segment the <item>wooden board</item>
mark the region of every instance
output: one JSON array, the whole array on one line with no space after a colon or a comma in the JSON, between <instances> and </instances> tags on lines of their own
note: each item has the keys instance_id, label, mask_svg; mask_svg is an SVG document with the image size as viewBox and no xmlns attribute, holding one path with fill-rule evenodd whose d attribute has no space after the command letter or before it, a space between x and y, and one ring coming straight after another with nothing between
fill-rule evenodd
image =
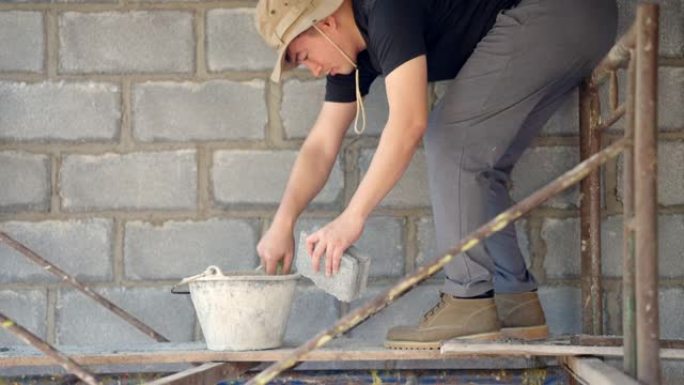
<instances>
[{"instance_id":1,"label":"wooden board","mask_svg":"<svg viewBox=\"0 0 684 385\"><path fill-rule=\"evenodd\" d=\"M582 355L607 356L622 356L622 348L618 346L586 346L570 344L569 339L549 341L542 343L521 343L505 342L489 343L483 342L473 343L450 341L445 343L441 350L390 350L363 340L341 338L333 341L322 348L308 354L303 361L362 361L441 360L455 358L491 356L517 356L521 357L542 356L556 357ZM154 343L152 344L116 349L106 349L94 347L81 347L59 346L60 350L82 365L150 364L218 362L271 362L280 360L289 355L296 346L291 345L278 349L240 352L208 351L203 343ZM50 358L30 347L0 348L0 367L21 366L47 366L55 364ZM661 357L665 359L684 359L684 349L661 349Z\"/></svg>"},{"instance_id":2,"label":"wooden board","mask_svg":"<svg viewBox=\"0 0 684 385\"><path fill-rule=\"evenodd\" d=\"M576 345L565 342L550 342L528 343L506 342L468 342L464 340L452 340L444 343L440 349L444 356L465 355L469 354L486 355L525 356L553 356L557 357L570 356L623 356L622 346L596 346ZM684 359L684 349L661 349L660 354L663 359Z\"/></svg>"}]
</instances>

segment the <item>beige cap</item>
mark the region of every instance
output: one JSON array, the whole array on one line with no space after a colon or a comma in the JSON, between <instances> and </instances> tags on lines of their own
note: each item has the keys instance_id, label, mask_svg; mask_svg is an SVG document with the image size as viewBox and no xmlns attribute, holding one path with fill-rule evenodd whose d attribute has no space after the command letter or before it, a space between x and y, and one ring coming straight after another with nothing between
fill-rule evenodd
<instances>
[{"instance_id":1,"label":"beige cap","mask_svg":"<svg viewBox=\"0 0 684 385\"><path fill-rule=\"evenodd\" d=\"M259 0L256 9L256 27L262 37L269 46L278 49L278 58L270 79L279 83L283 71L293 68L295 64L286 63L284 59L288 45L297 36L311 27L317 22L335 12L344 0Z\"/></svg>"}]
</instances>

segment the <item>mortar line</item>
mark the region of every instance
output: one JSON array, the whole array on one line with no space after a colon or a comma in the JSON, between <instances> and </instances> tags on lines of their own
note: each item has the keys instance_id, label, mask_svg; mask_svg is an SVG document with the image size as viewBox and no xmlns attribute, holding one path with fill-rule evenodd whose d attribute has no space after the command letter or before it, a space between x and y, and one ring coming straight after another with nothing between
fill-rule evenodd
<instances>
[{"instance_id":1,"label":"mortar line","mask_svg":"<svg viewBox=\"0 0 684 385\"><path fill-rule=\"evenodd\" d=\"M53 79L57 76L58 62L58 51L59 47L58 30L58 18L56 10L51 8L48 8L45 14L44 21L45 19L45 59L45 63L44 63L47 79Z\"/></svg>"},{"instance_id":2,"label":"mortar line","mask_svg":"<svg viewBox=\"0 0 684 385\"><path fill-rule=\"evenodd\" d=\"M282 104L283 93L282 82L277 84L265 79L264 95L267 111L267 121L264 128L264 138L268 149L269 148L276 148L283 147L285 143L285 131L280 112Z\"/></svg>"},{"instance_id":3,"label":"mortar line","mask_svg":"<svg viewBox=\"0 0 684 385\"><path fill-rule=\"evenodd\" d=\"M50 344L54 345L56 342L56 313L57 291L59 289L53 288L44 288L46 291L47 302L46 305L46 341Z\"/></svg>"},{"instance_id":4,"label":"mortar line","mask_svg":"<svg viewBox=\"0 0 684 385\"><path fill-rule=\"evenodd\" d=\"M50 162L50 203L49 212L50 216L59 215L61 208L61 200L59 194L59 171L61 164L61 153L54 153L49 156Z\"/></svg>"},{"instance_id":5,"label":"mortar line","mask_svg":"<svg viewBox=\"0 0 684 385\"><path fill-rule=\"evenodd\" d=\"M195 11L193 19L195 39L195 74L197 78L204 78L207 74L206 49L206 38L205 34L206 20L206 9L195 9Z\"/></svg>"},{"instance_id":6,"label":"mortar line","mask_svg":"<svg viewBox=\"0 0 684 385\"><path fill-rule=\"evenodd\" d=\"M616 158L610 160L605 164L604 171L604 191L605 207L606 213L612 213L622 210L622 206L617 198L618 177L617 162Z\"/></svg>"},{"instance_id":7,"label":"mortar line","mask_svg":"<svg viewBox=\"0 0 684 385\"><path fill-rule=\"evenodd\" d=\"M120 84L121 100L120 98L121 106L121 118L119 134L119 151L130 151L135 150L132 128L132 84L131 80L127 78L123 78Z\"/></svg>"},{"instance_id":8,"label":"mortar line","mask_svg":"<svg viewBox=\"0 0 684 385\"><path fill-rule=\"evenodd\" d=\"M119 285L125 280L125 259L124 252L125 244L124 246L125 238L125 221L119 218L115 217L113 218L112 251L112 255L113 259L112 263L113 273L113 282Z\"/></svg>"},{"instance_id":9,"label":"mortar line","mask_svg":"<svg viewBox=\"0 0 684 385\"><path fill-rule=\"evenodd\" d=\"M43 11L49 9L54 9L60 12L81 12L85 13L106 12L154 11L191 11L197 9L224 9L247 8L254 8L255 4L252 0L243 0L239 1L229 0L223 0L200 3L188 3L184 1L173 1L161 3L149 3L141 1L134 1L120 0L113 3L12 3L9 4L0 3L0 11L9 11L13 10L28 11Z\"/></svg>"},{"instance_id":10,"label":"mortar line","mask_svg":"<svg viewBox=\"0 0 684 385\"><path fill-rule=\"evenodd\" d=\"M546 244L541 235L543 218L539 217L535 217L527 219L527 229L526 229L530 244L530 259L531 264L530 269L540 283L547 281L546 273L544 267L544 265L547 248Z\"/></svg>"},{"instance_id":11,"label":"mortar line","mask_svg":"<svg viewBox=\"0 0 684 385\"><path fill-rule=\"evenodd\" d=\"M211 163L210 154L205 147L201 145L197 147L197 187L198 195L197 193L198 214L204 218L209 216L211 206L210 183L210 171Z\"/></svg>"},{"instance_id":12,"label":"mortar line","mask_svg":"<svg viewBox=\"0 0 684 385\"><path fill-rule=\"evenodd\" d=\"M417 258L419 250L418 245L417 227L416 222L421 218L411 217L405 217L405 224L403 227L404 239L403 239L405 247L404 254L404 275L414 272L417 265Z\"/></svg>"}]
</instances>

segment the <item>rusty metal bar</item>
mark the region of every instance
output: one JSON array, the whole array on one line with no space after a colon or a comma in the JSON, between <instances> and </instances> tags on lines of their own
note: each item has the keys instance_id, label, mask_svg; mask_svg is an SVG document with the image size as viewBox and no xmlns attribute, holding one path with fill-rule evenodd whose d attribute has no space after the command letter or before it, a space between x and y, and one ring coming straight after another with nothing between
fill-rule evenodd
<instances>
[{"instance_id":1,"label":"rusty metal bar","mask_svg":"<svg viewBox=\"0 0 684 385\"><path fill-rule=\"evenodd\" d=\"M580 183L581 194L580 207L581 267L582 274L581 283L582 298L583 332L589 334L602 334L603 324L602 310L603 306L601 280L601 242L600 236L601 214L600 183L600 168L591 172L589 176ZM590 77L584 80L580 87L580 158L584 160L601 150L601 132L598 128L600 121L600 107L597 88L594 80Z\"/></svg>"},{"instance_id":2,"label":"rusty metal bar","mask_svg":"<svg viewBox=\"0 0 684 385\"><path fill-rule=\"evenodd\" d=\"M637 377L643 384L654 385L660 384L658 276L657 200L657 87L658 23L659 9L656 4L640 4L637 9L636 88L635 113L635 192L635 237L636 259Z\"/></svg>"},{"instance_id":3,"label":"rusty metal bar","mask_svg":"<svg viewBox=\"0 0 684 385\"><path fill-rule=\"evenodd\" d=\"M610 81L609 86L609 91L610 109L612 113L617 110L619 102L619 88L617 72L615 69L609 72Z\"/></svg>"},{"instance_id":4,"label":"rusty metal bar","mask_svg":"<svg viewBox=\"0 0 684 385\"><path fill-rule=\"evenodd\" d=\"M611 71L624 67L629 59L629 50L635 46L636 40L636 24L632 24L630 28L618 41L611 49L604 59L601 62L594 70L591 76L598 82Z\"/></svg>"},{"instance_id":5,"label":"rusty metal bar","mask_svg":"<svg viewBox=\"0 0 684 385\"><path fill-rule=\"evenodd\" d=\"M635 292L635 266L634 221L634 149L630 147L624 150L623 155L623 263L622 286L622 320L624 355L623 362L623 370L632 377L636 379L636 328L635 309L636 305ZM628 90L626 98L626 112L625 137L630 138L634 137L635 109L634 105L636 88L634 51L632 50L627 74L628 82Z\"/></svg>"},{"instance_id":6,"label":"rusty metal bar","mask_svg":"<svg viewBox=\"0 0 684 385\"><path fill-rule=\"evenodd\" d=\"M328 329L319 333L297 348L291 354L268 367L249 381L248 385L265 384L283 371L293 366L311 351L324 345L338 335L352 328L373 314L381 310L417 284L433 275L458 255L474 247L485 238L505 227L558 193L577 183L595 169L617 155L627 146L632 145L629 139L622 138L573 168L555 180L497 216L464 238L453 248L446 253L401 279L396 285L388 289L357 309L347 314Z\"/></svg>"},{"instance_id":7,"label":"rusty metal bar","mask_svg":"<svg viewBox=\"0 0 684 385\"><path fill-rule=\"evenodd\" d=\"M95 385L99 384L94 375L82 367L74 361L17 323L0 312L0 326L27 344L39 350L56 361L62 367L69 372L74 374L87 384L91 385Z\"/></svg>"},{"instance_id":8,"label":"rusty metal bar","mask_svg":"<svg viewBox=\"0 0 684 385\"><path fill-rule=\"evenodd\" d=\"M0 230L0 241L6 244L40 266L46 271L56 276L62 281L77 289L127 322L145 334L159 342L170 342L169 340L135 317L83 284L78 281L72 276L68 274L55 265L46 260L30 249Z\"/></svg>"},{"instance_id":9,"label":"rusty metal bar","mask_svg":"<svg viewBox=\"0 0 684 385\"><path fill-rule=\"evenodd\" d=\"M226 380L236 380L244 373L253 367L257 366L257 363L245 362L230 363L218 362L211 362L195 367L146 383L146 385L213 385Z\"/></svg>"},{"instance_id":10,"label":"rusty metal bar","mask_svg":"<svg viewBox=\"0 0 684 385\"><path fill-rule=\"evenodd\" d=\"M603 131L611 126L617 122L621 118L625 115L626 109L625 105L621 104L615 109L611 115L610 115L596 127L596 130Z\"/></svg>"}]
</instances>

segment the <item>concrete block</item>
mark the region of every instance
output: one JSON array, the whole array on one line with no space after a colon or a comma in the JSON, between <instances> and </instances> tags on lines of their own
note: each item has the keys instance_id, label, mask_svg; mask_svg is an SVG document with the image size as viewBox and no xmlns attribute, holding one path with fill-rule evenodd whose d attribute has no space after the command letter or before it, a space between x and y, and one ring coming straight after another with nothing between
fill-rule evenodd
<instances>
[{"instance_id":1,"label":"concrete block","mask_svg":"<svg viewBox=\"0 0 684 385\"><path fill-rule=\"evenodd\" d=\"M276 51L265 43L258 33L254 24L254 10L250 8L237 8L233 9L218 9L208 10L206 18L207 32L207 63L210 71L240 70L271 70L276 60Z\"/></svg>"},{"instance_id":2,"label":"concrete block","mask_svg":"<svg viewBox=\"0 0 684 385\"><path fill-rule=\"evenodd\" d=\"M684 257L684 240L682 236L684 232L684 216L676 214L666 215L660 214L658 220L658 231L659 275L663 278L677 278L684 277L684 267L681 262ZM603 222L602 231L602 269L605 275L613 277L618 277L622 276L623 244L623 222L621 216L612 216Z\"/></svg>"},{"instance_id":3,"label":"concrete block","mask_svg":"<svg viewBox=\"0 0 684 385\"><path fill-rule=\"evenodd\" d=\"M56 334L57 344L68 345L106 347L119 347L139 345L149 345L153 340L103 307L75 290L63 289L58 296L56 320ZM169 287L117 287L96 289L97 292L127 311L173 342L184 342L193 340L195 321L195 313L188 295L172 295Z\"/></svg>"},{"instance_id":4,"label":"concrete block","mask_svg":"<svg viewBox=\"0 0 684 385\"><path fill-rule=\"evenodd\" d=\"M580 259L580 235L579 220L576 218L563 219L545 218L542 225L541 236L546 245L546 251L543 266L548 278L565 278L578 277L580 273L581 260Z\"/></svg>"},{"instance_id":5,"label":"concrete block","mask_svg":"<svg viewBox=\"0 0 684 385\"><path fill-rule=\"evenodd\" d=\"M546 319L550 329L550 333L555 336L566 334L578 334L581 330L581 312L580 289L573 287L539 287L539 293L540 301L544 310Z\"/></svg>"},{"instance_id":6,"label":"concrete block","mask_svg":"<svg viewBox=\"0 0 684 385\"><path fill-rule=\"evenodd\" d=\"M288 321L284 339L287 346L299 345L307 340L322 330L331 326L337 321L338 315L337 303L335 298L312 286L304 286L300 284L296 290L292 307Z\"/></svg>"},{"instance_id":7,"label":"concrete block","mask_svg":"<svg viewBox=\"0 0 684 385\"><path fill-rule=\"evenodd\" d=\"M283 84L283 99L281 107L281 113L286 138L305 138L317 117L325 95L325 80L303 81L296 79L290 79ZM366 114L366 128L364 132L364 136L380 135L386 123L388 116L388 104L384 82L384 78L377 78L371 86L369 93L364 99L364 106ZM347 137L356 137L353 120L346 132ZM362 123L361 117L359 117L359 129Z\"/></svg>"},{"instance_id":8,"label":"concrete block","mask_svg":"<svg viewBox=\"0 0 684 385\"><path fill-rule=\"evenodd\" d=\"M154 12L146 11L87 13L67 12L61 14L59 20L59 40L60 48L59 73L147 73L151 72L190 73L194 66L194 32L191 12L154 10Z\"/></svg>"},{"instance_id":9,"label":"concrete block","mask_svg":"<svg viewBox=\"0 0 684 385\"><path fill-rule=\"evenodd\" d=\"M44 340L47 336L46 316L47 302L47 296L45 290L0 290L0 308L5 315ZM0 346L6 347L13 346L25 346L26 344L8 331L0 328Z\"/></svg>"},{"instance_id":10,"label":"concrete block","mask_svg":"<svg viewBox=\"0 0 684 385\"><path fill-rule=\"evenodd\" d=\"M660 4L660 39L659 46L660 55L665 56L684 56L684 23L681 22L684 17L684 9L680 0L657 0L655 2ZM635 19L636 13L637 0L617 0L619 13L618 24L618 36L624 34Z\"/></svg>"},{"instance_id":11,"label":"concrete block","mask_svg":"<svg viewBox=\"0 0 684 385\"><path fill-rule=\"evenodd\" d=\"M64 158L60 174L60 193L63 207L68 211L101 210L114 209L191 209L196 206L197 194L197 164L194 150L179 150L177 151L118 154L110 153L99 155L71 155Z\"/></svg>"},{"instance_id":12,"label":"concrete block","mask_svg":"<svg viewBox=\"0 0 684 385\"><path fill-rule=\"evenodd\" d=\"M44 59L44 33L43 18L41 12L31 12L8 11L0 13L0 52L4 53L0 57L0 71L37 72L42 72Z\"/></svg>"},{"instance_id":13,"label":"concrete block","mask_svg":"<svg viewBox=\"0 0 684 385\"><path fill-rule=\"evenodd\" d=\"M576 165L579 161L578 149L574 147L536 147L527 149L512 171L512 181L511 196L513 200L520 201ZM544 204L554 208L568 209L576 207L579 202L578 186L572 186Z\"/></svg>"},{"instance_id":14,"label":"concrete block","mask_svg":"<svg viewBox=\"0 0 684 385\"><path fill-rule=\"evenodd\" d=\"M289 139L294 138L302 138L306 137L317 117L324 100L325 92L325 80L303 81L296 79L291 79L283 83L283 94L281 108L281 114L284 130L285 137Z\"/></svg>"},{"instance_id":15,"label":"concrete block","mask_svg":"<svg viewBox=\"0 0 684 385\"><path fill-rule=\"evenodd\" d=\"M660 67L658 71L659 82L658 83L658 127L661 132L674 131L680 131L684 126L684 111L680 108L684 101L684 69L676 67ZM627 77L625 71L620 71L618 75L620 88L619 97L620 104L624 102L626 98L627 84ZM605 84L600 88L601 104L605 106L609 106L609 87ZM624 117L619 120L609 130L610 132L617 133L621 132L625 124L625 119Z\"/></svg>"},{"instance_id":16,"label":"concrete block","mask_svg":"<svg viewBox=\"0 0 684 385\"><path fill-rule=\"evenodd\" d=\"M213 156L212 179L213 192L216 203L227 206L240 205L274 205L280 202L291 168L297 156L297 152L293 151L232 150L216 151ZM342 192L344 181L342 168L338 160L331 173L328 182L313 202L319 204L332 204L338 201Z\"/></svg>"},{"instance_id":17,"label":"concrete block","mask_svg":"<svg viewBox=\"0 0 684 385\"><path fill-rule=\"evenodd\" d=\"M387 330L394 326L403 325L414 325L418 323L422 320L422 315L439 301L439 291L440 285L422 284L413 289L381 311L348 333L349 337L372 342L380 345L384 342ZM389 288L388 286L383 286L379 287L369 287L367 294L351 304L351 310L353 311Z\"/></svg>"},{"instance_id":18,"label":"concrete block","mask_svg":"<svg viewBox=\"0 0 684 385\"><path fill-rule=\"evenodd\" d=\"M0 229L38 254L79 280L88 281L103 281L112 279L112 248L113 226L111 220L94 218L90 219L62 221L22 222L16 221L0 223ZM45 272L43 268L32 262L27 258L4 244L0 244L0 283L33 283L48 282L53 283L59 281L56 277Z\"/></svg>"},{"instance_id":19,"label":"concrete block","mask_svg":"<svg viewBox=\"0 0 684 385\"><path fill-rule=\"evenodd\" d=\"M267 113L264 98L264 81L237 82L221 80L215 80L202 83L149 82L137 85L133 89L133 131L136 138L143 141L177 141L210 140L263 139L267 120Z\"/></svg>"},{"instance_id":20,"label":"concrete block","mask_svg":"<svg viewBox=\"0 0 684 385\"><path fill-rule=\"evenodd\" d=\"M344 251L341 258L338 272L330 277L325 276L327 262L324 255L319 261L318 272L312 262L312 260L307 251L305 241L309 234L306 232L301 232L295 257L295 264L298 272L309 279L319 288L332 295L341 301L346 302L350 302L360 296L366 289L369 272L370 258L353 246Z\"/></svg>"},{"instance_id":21,"label":"concrete block","mask_svg":"<svg viewBox=\"0 0 684 385\"><path fill-rule=\"evenodd\" d=\"M50 159L44 155L31 154L23 152L0 152L0 180L12 182L0 184L0 212L25 211L45 211L49 208L51 191L50 180Z\"/></svg>"},{"instance_id":22,"label":"concrete block","mask_svg":"<svg viewBox=\"0 0 684 385\"><path fill-rule=\"evenodd\" d=\"M424 151L420 148L415 154L408 168L400 180L383 200L380 204L381 207L399 208L430 207L430 200L426 161ZM361 176L365 175L371 163L375 150L367 149L361 151L358 163L359 171Z\"/></svg>"},{"instance_id":23,"label":"concrete block","mask_svg":"<svg viewBox=\"0 0 684 385\"><path fill-rule=\"evenodd\" d=\"M447 250L436 251L435 231L432 217L425 217L419 219L417 223L418 237L417 235L418 247L418 253L416 257L416 267L424 265L432 261ZM526 228L526 220L520 220L515 223L516 228L518 244L528 267L531 265L531 248ZM433 276L436 277L445 277L443 270Z\"/></svg>"},{"instance_id":24,"label":"concrete block","mask_svg":"<svg viewBox=\"0 0 684 385\"><path fill-rule=\"evenodd\" d=\"M565 99L556 112L551 117L541 130L541 135L561 135L565 136L574 135L579 135L579 88L575 88Z\"/></svg>"},{"instance_id":25,"label":"concrete block","mask_svg":"<svg viewBox=\"0 0 684 385\"><path fill-rule=\"evenodd\" d=\"M124 260L126 277L134 280L179 279L202 272L210 265L219 266L223 271L246 270L254 269L258 265L256 256L257 224L254 220L231 219L227 220L211 219L206 221L169 221L157 226L148 222L135 221L126 223L124 245Z\"/></svg>"},{"instance_id":26,"label":"concrete block","mask_svg":"<svg viewBox=\"0 0 684 385\"><path fill-rule=\"evenodd\" d=\"M684 290L681 286L674 288L662 288L659 293L660 321L660 338L665 339L680 339L684 338L684 328L682 328L682 321L684 318L684 303L681 298L684 298Z\"/></svg>"},{"instance_id":27,"label":"concrete block","mask_svg":"<svg viewBox=\"0 0 684 385\"><path fill-rule=\"evenodd\" d=\"M391 277L399 277L404 275L404 262L403 219L388 217L370 217L367 222L360 238L354 245L371 259L370 270L370 278ZM310 233L324 226L334 218L301 218L298 222L295 228L295 235L303 231Z\"/></svg>"},{"instance_id":28,"label":"concrete block","mask_svg":"<svg viewBox=\"0 0 684 385\"><path fill-rule=\"evenodd\" d=\"M16 141L107 141L118 137L121 116L120 91L118 86L108 83L67 83L63 82L23 83L0 81L0 139Z\"/></svg>"},{"instance_id":29,"label":"concrete block","mask_svg":"<svg viewBox=\"0 0 684 385\"><path fill-rule=\"evenodd\" d=\"M684 129L684 111L681 107L684 103L684 68L668 67L660 67L658 73L659 78L658 101L658 125L661 131L679 130ZM679 17L680 38L682 41L680 44L681 55L684 55L684 25L681 21L684 16L684 6L680 6ZM661 31L660 37L668 36ZM661 10L661 15L668 15L665 13Z\"/></svg>"},{"instance_id":30,"label":"concrete block","mask_svg":"<svg viewBox=\"0 0 684 385\"><path fill-rule=\"evenodd\" d=\"M659 141L657 153L658 193L658 204L664 206L680 205L684 203L684 176L684 146L684 142L674 142ZM618 175L617 194L618 200L623 201L623 157L620 156L618 162Z\"/></svg>"}]
</instances>

